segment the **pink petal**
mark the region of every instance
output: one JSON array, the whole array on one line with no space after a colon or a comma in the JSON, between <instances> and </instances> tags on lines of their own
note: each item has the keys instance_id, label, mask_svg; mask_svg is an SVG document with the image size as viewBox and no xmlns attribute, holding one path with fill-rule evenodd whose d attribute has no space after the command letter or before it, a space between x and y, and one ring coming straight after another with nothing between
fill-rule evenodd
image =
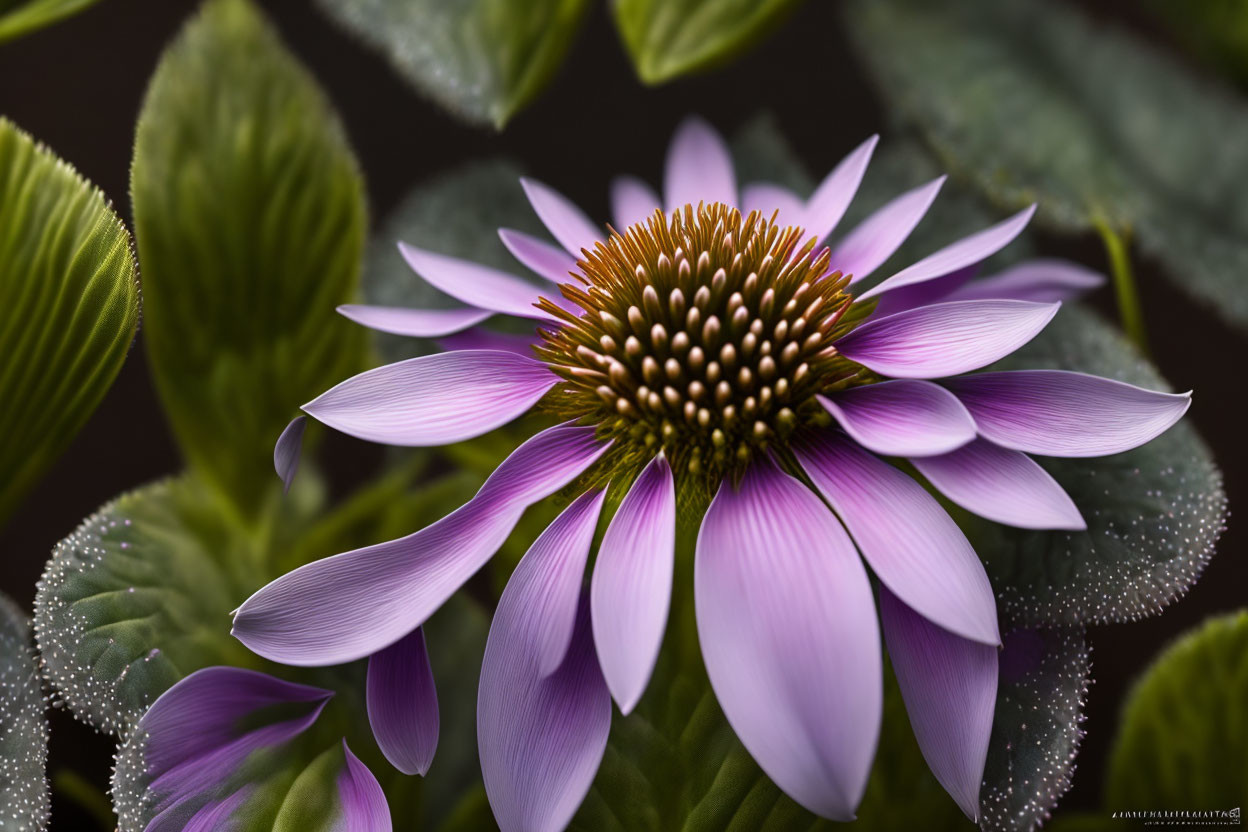
<instances>
[{"instance_id":1,"label":"pink petal","mask_svg":"<svg viewBox=\"0 0 1248 832\"><path fill-rule=\"evenodd\" d=\"M664 181L664 200L668 211L679 210L687 204L697 207L700 202L709 205L719 202L734 208L738 203L736 181L731 153L721 135L703 119L691 115L680 124L672 140L667 156Z\"/></svg>"},{"instance_id":2,"label":"pink petal","mask_svg":"<svg viewBox=\"0 0 1248 832\"><path fill-rule=\"evenodd\" d=\"M307 417L301 414L291 421L279 437L274 447L274 468L284 484L284 494L288 492L300 462L302 440L306 426Z\"/></svg>"},{"instance_id":3,"label":"pink petal","mask_svg":"<svg viewBox=\"0 0 1248 832\"><path fill-rule=\"evenodd\" d=\"M435 338L457 332L481 323L493 315L490 310L474 308L454 309L422 309L351 304L337 306L338 312L352 321L378 331L404 336Z\"/></svg>"},{"instance_id":4,"label":"pink petal","mask_svg":"<svg viewBox=\"0 0 1248 832\"><path fill-rule=\"evenodd\" d=\"M1036 336L1058 311L1060 304L1040 304L1009 300L980 300L943 303L906 310L887 317L869 320L838 341L835 346L843 355L883 375L899 378L936 378L954 375L980 368L1010 354Z\"/></svg>"},{"instance_id":5,"label":"pink petal","mask_svg":"<svg viewBox=\"0 0 1248 832\"><path fill-rule=\"evenodd\" d=\"M335 386L304 406L305 411L326 425L360 439L400 446L430 446L443 445L479 436L504 425L528 411L559 380L541 362L509 352L481 350L440 353L404 360L361 373Z\"/></svg>"},{"instance_id":6,"label":"pink petal","mask_svg":"<svg viewBox=\"0 0 1248 832\"><path fill-rule=\"evenodd\" d=\"M1001 298L1047 303L1073 299L1103 285L1106 280L1102 274L1067 261L1054 259L1034 259L1016 265L996 275L968 283L947 296L948 300L961 300Z\"/></svg>"},{"instance_id":7,"label":"pink petal","mask_svg":"<svg viewBox=\"0 0 1248 832\"><path fill-rule=\"evenodd\" d=\"M478 748L487 795L501 832L557 832L567 825L589 789L604 752L611 719L610 697L598 666L590 628L588 599L580 584L603 495L585 495L565 511L530 548L510 578L500 600L487 640L478 695Z\"/></svg>"},{"instance_id":8,"label":"pink petal","mask_svg":"<svg viewBox=\"0 0 1248 832\"><path fill-rule=\"evenodd\" d=\"M591 584L591 603L594 640L606 682L623 714L629 714L644 692L658 656L666 624L673 581L676 505L672 471L662 454L651 461L631 487L611 521L600 545Z\"/></svg>"},{"instance_id":9,"label":"pink petal","mask_svg":"<svg viewBox=\"0 0 1248 832\"><path fill-rule=\"evenodd\" d=\"M437 339L437 345L443 350L449 352L461 351L490 350L507 352L532 359L534 355L533 348L541 340L535 333L529 335L499 332L482 327L477 327Z\"/></svg>"},{"instance_id":10,"label":"pink petal","mask_svg":"<svg viewBox=\"0 0 1248 832\"><path fill-rule=\"evenodd\" d=\"M773 212L779 211L778 221L781 226L794 226L805 227L806 222L805 203L798 195L789 189L772 183L751 183L744 186L742 193L742 211L747 214L755 210L759 211L764 218L770 218Z\"/></svg>"},{"instance_id":11,"label":"pink petal","mask_svg":"<svg viewBox=\"0 0 1248 832\"><path fill-rule=\"evenodd\" d=\"M885 587L880 587L880 613L889 655L918 744L933 774L972 821L978 818L980 786L984 771L995 708L998 663L997 648L961 638L933 624L907 606Z\"/></svg>"},{"instance_id":12,"label":"pink petal","mask_svg":"<svg viewBox=\"0 0 1248 832\"><path fill-rule=\"evenodd\" d=\"M1000 644L994 595L983 565L962 532L931 495L909 476L868 453L839 432L825 431L808 434L794 449L800 464L850 531L861 552L882 582L908 605L928 619L960 636L991 645Z\"/></svg>"},{"instance_id":13,"label":"pink petal","mask_svg":"<svg viewBox=\"0 0 1248 832\"><path fill-rule=\"evenodd\" d=\"M1021 528L1083 530L1086 525L1077 507L1058 483L1042 468L1024 453L1000 447L983 438L948 454L912 459L913 464L933 486L955 503L973 513L997 522Z\"/></svg>"},{"instance_id":14,"label":"pink petal","mask_svg":"<svg viewBox=\"0 0 1248 832\"><path fill-rule=\"evenodd\" d=\"M620 176L612 180L610 188L610 199L616 231L622 233L631 226L647 219L657 210L663 208L659 198L651 187L640 179L630 176Z\"/></svg>"},{"instance_id":15,"label":"pink petal","mask_svg":"<svg viewBox=\"0 0 1248 832\"><path fill-rule=\"evenodd\" d=\"M960 240L944 248L888 278L862 295L862 299L870 298L884 292L933 279L981 262L1001 250L1019 235L1034 214L1036 205L1032 206L997 224Z\"/></svg>"},{"instance_id":16,"label":"pink petal","mask_svg":"<svg viewBox=\"0 0 1248 832\"><path fill-rule=\"evenodd\" d=\"M345 739L341 742L346 764L336 779L341 815L331 821L330 832L391 832L392 828L390 814L386 797L375 776L350 750Z\"/></svg>"},{"instance_id":17,"label":"pink petal","mask_svg":"<svg viewBox=\"0 0 1248 832\"><path fill-rule=\"evenodd\" d=\"M583 249L592 251L598 241L605 239L605 230L594 223L573 203L561 194L538 180L522 177L521 183L532 206L540 219L557 241L574 257L580 257Z\"/></svg>"},{"instance_id":18,"label":"pink petal","mask_svg":"<svg viewBox=\"0 0 1248 832\"><path fill-rule=\"evenodd\" d=\"M738 488L725 479L702 522L695 559L695 593L698 634L711 684L730 724L762 769L789 796L814 813L837 820L851 820L865 788L879 730L882 705L881 653L872 593L865 570L842 526L813 492L765 459L753 463Z\"/></svg>"},{"instance_id":19,"label":"pink petal","mask_svg":"<svg viewBox=\"0 0 1248 832\"><path fill-rule=\"evenodd\" d=\"M974 420L954 395L937 385L927 381L903 379L861 386L818 399L855 441L867 448L881 454L893 456L924 456L946 453L974 440L976 433Z\"/></svg>"},{"instance_id":20,"label":"pink petal","mask_svg":"<svg viewBox=\"0 0 1248 832\"><path fill-rule=\"evenodd\" d=\"M1094 457L1122 452L1145 444L1171 427L1189 409L1191 393L1175 394L1152 391L1110 379L1074 372L1055 370L1022 370L987 373L950 380L948 386L972 412L982 436L1001 446L1031 453L1063 457Z\"/></svg>"},{"instance_id":21,"label":"pink petal","mask_svg":"<svg viewBox=\"0 0 1248 832\"><path fill-rule=\"evenodd\" d=\"M854 282L870 275L892 255L908 237L930 207L946 178L942 176L933 181L902 194L878 209L849 232L835 248L831 256L830 268L851 276Z\"/></svg>"},{"instance_id":22,"label":"pink petal","mask_svg":"<svg viewBox=\"0 0 1248 832\"><path fill-rule=\"evenodd\" d=\"M409 266L428 283L451 297L475 308L518 317L549 321L554 320L536 307L540 292L539 287L522 279L477 263L427 251L401 242L397 246Z\"/></svg>"},{"instance_id":23,"label":"pink petal","mask_svg":"<svg viewBox=\"0 0 1248 832\"><path fill-rule=\"evenodd\" d=\"M836 227L846 211L857 191L879 139L879 135L873 135L861 144L841 161L825 178L816 189L806 204L805 215L808 235L822 242Z\"/></svg>"},{"instance_id":24,"label":"pink petal","mask_svg":"<svg viewBox=\"0 0 1248 832\"><path fill-rule=\"evenodd\" d=\"M313 666L340 664L378 652L421 625L501 547L526 508L568 484L595 462L610 444L593 440L594 428L565 424L542 431L521 445L500 465L470 501L446 517L409 536L330 557L306 565L275 580L252 595L235 614L233 634L257 654L286 664Z\"/></svg>"},{"instance_id":25,"label":"pink petal","mask_svg":"<svg viewBox=\"0 0 1248 832\"><path fill-rule=\"evenodd\" d=\"M536 274L557 284L572 282L570 277L571 273L579 273L576 263L576 259L563 250L528 234L510 229L499 229L499 236L510 253L520 262Z\"/></svg>"},{"instance_id":26,"label":"pink petal","mask_svg":"<svg viewBox=\"0 0 1248 832\"><path fill-rule=\"evenodd\" d=\"M428 770L437 747L439 731L439 712L435 684L422 628L417 628L403 638L369 657L366 685L366 699L369 722L378 745L387 760L403 773L424 775Z\"/></svg>"}]
</instances>

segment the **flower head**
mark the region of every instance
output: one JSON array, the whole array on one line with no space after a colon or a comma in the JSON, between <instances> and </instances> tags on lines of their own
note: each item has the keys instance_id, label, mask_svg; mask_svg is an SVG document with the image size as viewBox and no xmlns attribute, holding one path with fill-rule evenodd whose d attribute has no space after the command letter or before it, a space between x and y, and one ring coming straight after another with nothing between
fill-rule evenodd
<instances>
[{"instance_id":1,"label":"flower head","mask_svg":"<svg viewBox=\"0 0 1248 832\"><path fill-rule=\"evenodd\" d=\"M344 309L354 319L393 332L470 340L474 346L378 368L344 382L304 407L311 416L357 437L403 445L440 445L484 434L538 405L561 421L521 444L465 506L410 536L306 565L257 592L237 612L234 633L259 654L292 664L333 664L377 653L418 627L496 551L527 507L575 483L576 497L525 555L500 599L482 669L478 728L486 789L502 829L559 829L567 823L588 788L605 747L612 696L626 714L642 697L660 651L673 584L678 504L700 524L692 569L698 636L710 681L730 724L766 773L793 799L826 818L850 819L865 787L882 713L880 622L920 746L934 773L967 814L974 817L994 707L1000 637L992 588L981 562L958 527L922 485L880 456L907 458L948 499L991 520L1031 528L1083 528L1079 509L1029 454L1095 457L1148 442L1180 418L1190 400L1082 374L1044 370L973 373L1027 343L1056 313L1061 299L1099 280L1068 264L1039 260L973 283L978 264L1014 239L1032 215L1030 209L934 253L862 292L856 284L886 262L929 208L943 179L901 194L830 246L823 244L849 206L875 145L870 139L841 162L806 201L773 185L747 185L739 194L727 149L709 126L691 119L678 133L669 156L664 204L637 180L618 180L612 192L619 230L602 231L561 195L534 180L523 183L536 211L563 249L513 230L500 232L516 258L550 283L541 287L480 265L402 245L415 273L465 305L459 310ZM495 313L534 319L539 329L528 343L498 342L479 324ZM588 592L582 586L607 485L628 488L600 543Z\"/></svg>"}]
</instances>

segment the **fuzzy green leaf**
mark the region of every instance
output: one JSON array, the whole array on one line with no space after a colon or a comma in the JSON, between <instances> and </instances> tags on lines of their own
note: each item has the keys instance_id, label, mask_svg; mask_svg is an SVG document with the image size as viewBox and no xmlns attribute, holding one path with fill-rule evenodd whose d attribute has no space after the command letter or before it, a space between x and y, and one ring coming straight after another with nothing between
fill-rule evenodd
<instances>
[{"instance_id":1,"label":"fuzzy green leaf","mask_svg":"<svg viewBox=\"0 0 1248 832\"><path fill-rule=\"evenodd\" d=\"M29 619L9 598L0 595L0 804L5 808L0 814L0 832L32 832L46 828L49 811L49 792L45 772L49 737L44 704L35 655L31 645Z\"/></svg>"},{"instance_id":2,"label":"fuzzy green leaf","mask_svg":"<svg viewBox=\"0 0 1248 832\"><path fill-rule=\"evenodd\" d=\"M1161 261L1179 288L1238 326L1248 326L1248 292L1243 291L1243 276L1248 270L1248 203L1240 184L1248 174L1248 145L1228 139L1248 132L1248 105L1126 32L1092 22L1070 6L1031 0L997 4L991 0L855 0L847 6L847 20L856 45L885 93L905 119L914 123L945 164L1005 208L1040 201L1037 221L1061 231L1087 232L1100 221L1120 230L1135 230L1142 250Z\"/></svg>"},{"instance_id":3,"label":"fuzzy green leaf","mask_svg":"<svg viewBox=\"0 0 1248 832\"><path fill-rule=\"evenodd\" d=\"M19 500L63 450L97 406L120 369L138 326L140 298L131 238L103 195L68 165L8 121L0 118L0 354L5 357L0 370L0 437L0 524L11 514Z\"/></svg>"},{"instance_id":4,"label":"fuzzy green leaf","mask_svg":"<svg viewBox=\"0 0 1248 832\"><path fill-rule=\"evenodd\" d=\"M1107 772L1103 806L1105 812L1132 810L1228 810L1241 807L1248 796L1248 717L1243 706L1248 700L1248 609L1211 619L1164 650L1135 686L1125 704Z\"/></svg>"},{"instance_id":5,"label":"fuzzy green leaf","mask_svg":"<svg viewBox=\"0 0 1248 832\"><path fill-rule=\"evenodd\" d=\"M659 84L693 72L703 71L728 62L758 43L782 23L801 0L613 0L612 7L618 30L632 58L638 75L646 84Z\"/></svg>"},{"instance_id":6,"label":"fuzzy green leaf","mask_svg":"<svg viewBox=\"0 0 1248 832\"><path fill-rule=\"evenodd\" d=\"M53 24L78 13L95 4L99 0L0 0L0 44L23 36Z\"/></svg>"},{"instance_id":7,"label":"fuzzy green leaf","mask_svg":"<svg viewBox=\"0 0 1248 832\"><path fill-rule=\"evenodd\" d=\"M385 56L403 78L446 109L473 123L501 128L542 91L560 67L588 9L589 0L456 0L318 0L320 6L335 20Z\"/></svg>"},{"instance_id":8,"label":"fuzzy green leaf","mask_svg":"<svg viewBox=\"0 0 1248 832\"><path fill-rule=\"evenodd\" d=\"M137 129L132 185L139 253L144 272L147 313L146 344L156 386L186 458L243 513L249 512L272 481L273 443L299 406L363 366L366 339L360 329L336 314L335 306L354 299L361 267L366 221L362 181L343 129L309 73L291 55L248 0L209 0L166 52L150 84Z\"/></svg>"}]
</instances>

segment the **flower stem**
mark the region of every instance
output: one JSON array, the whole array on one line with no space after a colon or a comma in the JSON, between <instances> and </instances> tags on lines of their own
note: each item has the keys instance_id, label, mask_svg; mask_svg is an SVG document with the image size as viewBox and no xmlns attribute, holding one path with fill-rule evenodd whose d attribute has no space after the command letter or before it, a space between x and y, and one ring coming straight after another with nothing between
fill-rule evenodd
<instances>
[{"instance_id":1,"label":"flower stem","mask_svg":"<svg viewBox=\"0 0 1248 832\"><path fill-rule=\"evenodd\" d=\"M1127 234L1117 232L1103 218L1096 218L1094 223L1106 249L1118 307L1121 324L1128 338L1144 353L1149 353L1142 309L1137 292L1128 249Z\"/></svg>"}]
</instances>

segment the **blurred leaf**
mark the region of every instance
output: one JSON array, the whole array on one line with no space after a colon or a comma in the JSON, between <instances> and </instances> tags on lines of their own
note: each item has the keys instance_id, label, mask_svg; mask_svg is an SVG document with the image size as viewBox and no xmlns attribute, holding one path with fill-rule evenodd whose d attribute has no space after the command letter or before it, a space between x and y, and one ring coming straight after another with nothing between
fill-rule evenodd
<instances>
[{"instance_id":1,"label":"blurred leaf","mask_svg":"<svg viewBox=\"0 0 1248 832\"><path fill-rule=\"evenodd\" d=\"M1105 812L1129 810L1228 810L1241 807L1248 796L1248 714L1243 707L1248 700L1248 609L1210 619L1165 649L1134 687L1124 705L1107 772L1103 806Z\"/></svg>"},{"instance_id":2,"label":"blurred leaf","mask_svg":"<svg viewBox=\"0 0 1248 832\"><path fill-rule=\"evenodd\" d=\"M97 0L0 0L0 44L29 34L80 12L99 1Z\"/></svg>"},{"instance_id":3,"label":"blurred leaf","mask_svg":"<svg viewBox=\"0 0 1248 832\"><path fill-rule=\"evenodd\" d=\"M734 160L734 167L739 184L754 182L769 182L789 188L803 197L808 197L814 186L815 181L786 139L775 115L769 111L760 111L752 116L731 138L730 147Z\"/></svg>"},{"instance_id":4,"label":"blurred leaf","mask_svg":"<svg viewBox=\"0 0 1248 832\"><path fill-rule=\"evenodd\" d=\"M11 514L20 499L64 449L97 406L121 368L139 320L139 289L130 236L102 194L67 164L5 119L0 118L0 354L5 358L0 370L0 436L0 524Z\"/></svg>"},{"instance_id":5,"label":"blurred leaf","mask_svg":"<svg viewBox=\"0 0 1248 832\"><path fill-rule=\"evenodd\" d=\"M0 832L32 832L46 828L49 812L49 797L46 770L48 732L44 704L35 655L31 645L29 619L8 597L0 595L0 806L4 807L0 817Z\"/></svg>"},{"instance_id":6,"label":"blurred leaf","mask_svg":"<svg viewBox=\"0 0 1248 832\"><path fill-rule=\"evenodd\" d=\"M1224 72L1243 87L1248 87L1248 5L1241 0L1187 0L1181 4L1169 0L1152 0L1149 4L1155 14L1165 20L1169 31L1177 33L1198 59L1204 60Z\"/></svg>"},{"instance_id":7,"label":"blurred leaf","mask_svg":"<svg viewBox=\"0 0 1248 832\"><path fill-rule=\"evenodd\" d=\"M209 0L164 55L150 85L137 128L132 184L138 242L148 304L147 349L158 391L186 458L244 514L251 512L272 479L272 446L298 406L362 366L366 341L361 329L337 315L334 307L353 298L359 276L366 223L362 182L342 127L310 75L285 48L248 0Z\"/></svg>"},{"instance_id":8,"label":"blurred leaf","mask_svg":"<svg viewBox=\"0 0 1248 832\"><path fill-rule=\"evenodd\" d=\"M611 0L617 27L631 56L639 77L647 84L659 84L677 77L723 65L758 43L780 25L801 0Z\"/></svg>"},{"instance_id":9,"label":"blurred leaf","mask_svg":"<svg viewBox=\"0 0 1248 832\"><path fill-rule=\"evenodd\" d=\"M1248 201L1240 184L1248 175L1248 144L1227 139L1248 133L1248 105L1123 31L1096 24L1068 5L1024 0L1003 4L985 0L854 0L847 6L851 35L882 89L903 118L913 122L950 171L970 181L1002 207L1015 208L1039 200L1038 222L1062 232L1088 232L1101 220L1119 231L1134 230L1143 250L1163 263L1179 289L1215 309L1228 323L1248 327L1248 292L1243 291L1243 277L1248 271Z\"/></svg>"},{"instance_id":10,"label":"blurred leaf","mask_svg":"<svg viewBox=\"0 0 1248 832\"><path fill-rule=\"evenodd\" d=\"M318 0L320 6L335 20L385 56L403 78L445 108L468 121L501 129L514 115L534 100L555 74L576 37L590 0L455 0Z\"/></svg>"},{"instance_id":11,"label":"blurred leaf","mask_svg":"<svg viewBox=\"0 0 1248 832\"><path fill-rule=\"evenodd\" d=\"M1113 456L1084 459L1036 458L1070 494L1089 526L1086 531L1027 531L980 520L954 511L986 565L1006 618L1021 626L1127 621L1156 613L1188 590L1212 555L1227 514L1222 479L1209 450L1188 421L1182 421L1145 446ZM1112 378L1152 389L1170 389L1155 369L1120 334L1092 312L1068 304L1040 336L992 369L1071 369Z\"/></svg>"}]
</instances>

